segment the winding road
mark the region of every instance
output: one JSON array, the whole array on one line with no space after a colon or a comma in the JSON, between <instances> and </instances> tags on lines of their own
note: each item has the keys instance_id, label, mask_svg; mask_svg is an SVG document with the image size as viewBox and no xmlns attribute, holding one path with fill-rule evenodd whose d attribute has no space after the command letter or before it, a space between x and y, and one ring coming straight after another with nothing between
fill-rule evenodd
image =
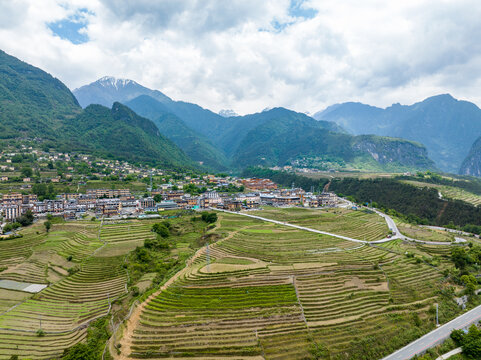
<instances>
[{"instance_id":1,"label":"winding road","mask_svg":"<svg viewBox=\"0 0 481 360\"><path fill-rule=\"evenodd\" d=\"M376 212L380 216L384 218L389 228L395 235L378 240L371 241L367 241L344 236L328 232L310 228L297 225L285 222L262 217L241 212L237 212L215 208L210 208L210 210L219 211L232 214L245 216L259 220L273 223L302 230L316 233L330 236L358 243L371 244L376 244L383 243L398 239L413 242L432 245L451 245L451 243L446 242L424 241L410 238L400 233L394 220L389 216L375 209L368 209Z\"/></svg>"}]
</instances>

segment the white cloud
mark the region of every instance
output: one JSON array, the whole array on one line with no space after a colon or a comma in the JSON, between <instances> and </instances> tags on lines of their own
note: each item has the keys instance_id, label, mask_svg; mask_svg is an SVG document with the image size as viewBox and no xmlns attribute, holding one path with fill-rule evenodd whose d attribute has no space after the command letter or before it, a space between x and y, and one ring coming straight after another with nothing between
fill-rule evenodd
<instances>
[{"instance_id":1,"label":"white cloud","mask_svg":"<svg viewBox=\"0 0 481 360\"><path fill-rule=\"evenodd\" d=\"M301 9L316 9L312 18L297 17L289 10L291 2L287 0L231 0L166 0L162 1L134 0L16 0L0 2L0 48L51 73L73 89L105 75L130 78L144 85L161 90L173 98L194 102L216 111L229 107L240 113L259 111L266 107L283 106L297 110L314 112L332 103L346 101L361 101L380 106L387 106L393 102L410 103L438 93L446 93L481 104L479 89L481 70L481 44L478 40L481 30L481 3L476 0L407 0L403 1L309 0L301 3ZM86 16L88 23L84 30L90 42L75 45L54 35L46 24L68 18L84 8L90 11Z\"/></svg>"}]
</instances>

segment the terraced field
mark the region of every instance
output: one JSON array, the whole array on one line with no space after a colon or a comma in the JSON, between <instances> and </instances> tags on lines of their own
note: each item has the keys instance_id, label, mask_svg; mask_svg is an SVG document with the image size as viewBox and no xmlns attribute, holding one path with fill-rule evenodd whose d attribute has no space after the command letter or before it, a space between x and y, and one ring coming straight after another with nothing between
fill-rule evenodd
<instances>
[{"instance_id":1,"label":"terraced field","mask_svg":"<svg viewBox=\"0 0 481 360\"><path fill-rule=\"evenodd\" d=\"M402 223L398 223L397 225L400 232L405 235L412 238L420 240L427 241L445 242L449 243L454 240L455 237L454 234L445 231L439 230L435 230L414 225L410 224Z\"/></svg>"},{"instance_id":2,"label":"terraced field","mask_svg":"<svg viewBox=\"0 0 481 360\"><path fill-rule=\"evenodd\" d=\"M405 180L401 182L407 183L413 185L417 187L425 187L436 188L442 195L444 197L452 199L456 199L464 201L472 204L477 206L481 204L481 196L467 191L457 187L441 185L409 180Z\"/></svg>"},{"instance_id":3,"label":"terraced field","mask_svg":"<svg viewBox=\"0 0 481 360\"><path fill-rule=\"evenodd\" d=\"M325 210L317 209L289 208L268 208L267 210L253 211L252 214L275 220L284 221L294 224L349 237L356 239L369 241L382 239L386 237L389 230L383 218L374 213L368 213L362 210L356 211L338 208Z\"/></svg>"},{"instance_id":4,"label":"terraced field","mask_svg":"<svg viewBox=\"0 0 481 360\"><path fill-rule=\"evenodd\" d=\"M138 246L142 246L146 239L153 239L155 235L151 231L152 222L144 221L131 220L108 224L106 221L102 227L100 238L108 244L96 253L96 256L111 256L112 254L119 255L127 254Z\"/></svg>"},{"instance_id":5,"label":"terraced field","mask_svg":"<svg viewBox=\"0 0 481 360\"><path fill-rule=\"evenodd\" d=\"M392 351L434 327L434 318L428 310L437 300L437 292L442 286L442 275L436 268L403 255L406 250L400 240L377 247L354 243L230 214L224 214L216 231L224 235L223 239L202 249L194 260L167 289L156 294L139 309L122 340L111 345L120 352L111 354L120 359L196 358L201 359L323 359L328 352L332 359L377 359ZM383 226L369 214L358 212L329 212L321 226L340 229L346 233L356 228L367 237L382 237ZM294 220L285 218L289 213L282 208L273 213L263 212L262 216L284 220L312 227L319 217L319 212L292 211L295 215ZM423 321L415 324L411 321L414 313ZM343 225L335 225L331 218L337 218ZM429 254L430 248L418 250L424 254Z\"/></svg>"},{"instance_id":6,"label":"terraced field","mask_svg":"<svg viewBox=\"0 0 481 360\"><path fill-rule=\"evenodd\" d=\"M25 238L0 242L2 263L9 267L0 273L0 278L38 283L50 284L46 289L34 295L22 292L0 289L0 359L8 359L13 355L18 355L22 358L43 359L58 358L66 348L86 338L86 327L89 322L108 313L112 302L127 292L127 273L123 266L124 255L95 257L96 250L106 247L102 238L98 239L99 223L83 222L55 224L50 234L46 234L41 223L25 230ZM115 235L116 241L121 241L121 236ZM43 336L36 335L41 328ZM65 258L72 256L71 261Z\"/></svg>"}]
</instances>

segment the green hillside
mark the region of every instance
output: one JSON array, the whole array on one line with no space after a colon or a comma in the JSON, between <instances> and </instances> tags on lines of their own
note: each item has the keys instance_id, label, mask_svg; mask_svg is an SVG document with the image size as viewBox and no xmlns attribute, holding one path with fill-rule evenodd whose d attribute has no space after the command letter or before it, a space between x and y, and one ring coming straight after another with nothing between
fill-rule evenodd
<instances>
[{"instance_id":1,"label":"green hillside","mask_svg":"<svg viewBox=\"0 0 481 360\"><path fill-rule=\"evenodd\" d=\"M427 156L425 148L420 144L401 139L373 136L353 136L343 133L330 131L322 127L323 124L312 121L285 117L274 119L263 124L250 131L243 139L233 157L233 163L240 167L255 165L271 166L276 165L286 165L295 160L308 162L311 167L315 161L327 163L332 167L378 170L387 169L392 171L397 170L428 168L433 168L434 164Z\"/></svg>"},{"instance_id":2,"label":"green hillside","mask_svg":"<svg viewBox=\"0 0 481 360\"><path fill-rule=\"evenodd\" d=\"M178 146L189 156L195 161L201 163L206 167L215 171L224 171L228 169L228 161L222 151L217 148L203 135L196 132L186 125L184 121L177 116L169 112L169 109L162 103L147 95L142 95L126 103L126 105L141 115L152 120L161 132Z\"/></svg>"},{"instance_id":3,"label":"green hillside","mask_svg":"<svg viewBox=\"0 0 481 360\"><path fill-rule=\"evenodd\" d=\"M63 83L49 74L18 59L7 54L0 49L0 138L31 137L55 138L55 129L60 123L73 117L81 111L80 107L75 97Z\"/></svg>"},{"instance_id":4,"label":"green hillside","mask_svg":"<svg viewBox=\"0 0 481 360\"><path fill-rule=\"evenodd\" d=\"M154 120L161 133L170 139L195 161L196 161L208 168L217 171L224 171L228 169L228 161L224 154L210 143L210 141L195 132L185 125L185 123L176 116L172 114L165 114Z\"/></svg>"},{"instance_id":5,"label":"green hillside","mask_svg":"<svg viewBox=\"0 0 481 360\"><path fill-rule=\"evenodd\" d=\"M170 167L193 166L191 160L173 143L161 134L153 122L141 117L127 107L119 103L114 103L112 110L100 105L91 105L75 118L63 125L61 132L70 139L68 146L75 150L92 152L104 156L122 159L128 159L135 162L141 162Z\"/></svg>"},{"instance_id":6,"label":"green hillside","mask_svg":"<svg viewBox=\"0 0 481 360\"><path fill-rule=\"evenodd\" d=\"M65 151L80 150L117 159L176 167L195 167L194 163L173 143L162 135L153 122L138 115L124 105L116 102L111 109L96 104L82 110L74 96L64 84L40 69L27 64L12 56L0 51L0 139L21 138L36 139L50 148Z\"/></svg>"}]
</instances>

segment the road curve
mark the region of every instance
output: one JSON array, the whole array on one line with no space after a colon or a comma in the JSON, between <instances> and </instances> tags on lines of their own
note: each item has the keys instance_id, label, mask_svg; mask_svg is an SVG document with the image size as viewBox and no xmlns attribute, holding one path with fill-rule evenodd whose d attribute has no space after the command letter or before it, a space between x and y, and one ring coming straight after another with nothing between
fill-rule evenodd
<instances>
[{"instance_id":1,"label":"road curve","mask_svg":"<svg viewBox=\"0 0 481 360\"><path fill-rule=\"evenodd\" d=\"M481 305L477 307L441 326L413 342L382 359L383 360L406 360L410 359L416 355L419 355L423 353L428 349L436 345L441 343L449 337L453 329L461 329L469 327L471 324L479 322L481 319Z\"/></svg>"},{"instance_id":2,"label":"road curve","mask_svg":"<svg viewBox=\"0 0 481 360\"><path fill-rule=\"evenodd\" d=\"M285 222L275 220L258 216L240 212L236 212L222 209L214 208L209 208L212 210L224 212L239 215L245 216L263 221L269 222L302 230L334 237L358 243L368 244L371 243L382 243L390 241L397 239L403 239L403 235L400 235L394 222L390 217L384 214L377 212L379 214L384 218L385 218L388 223L389 228L396 232L396 235L389 238L385 238L380 240L372 241L367 241L348 237L332 233L310 228L305 227ZM446 243L443 244L446 245Z\"/></svg>"}]
</instances>

